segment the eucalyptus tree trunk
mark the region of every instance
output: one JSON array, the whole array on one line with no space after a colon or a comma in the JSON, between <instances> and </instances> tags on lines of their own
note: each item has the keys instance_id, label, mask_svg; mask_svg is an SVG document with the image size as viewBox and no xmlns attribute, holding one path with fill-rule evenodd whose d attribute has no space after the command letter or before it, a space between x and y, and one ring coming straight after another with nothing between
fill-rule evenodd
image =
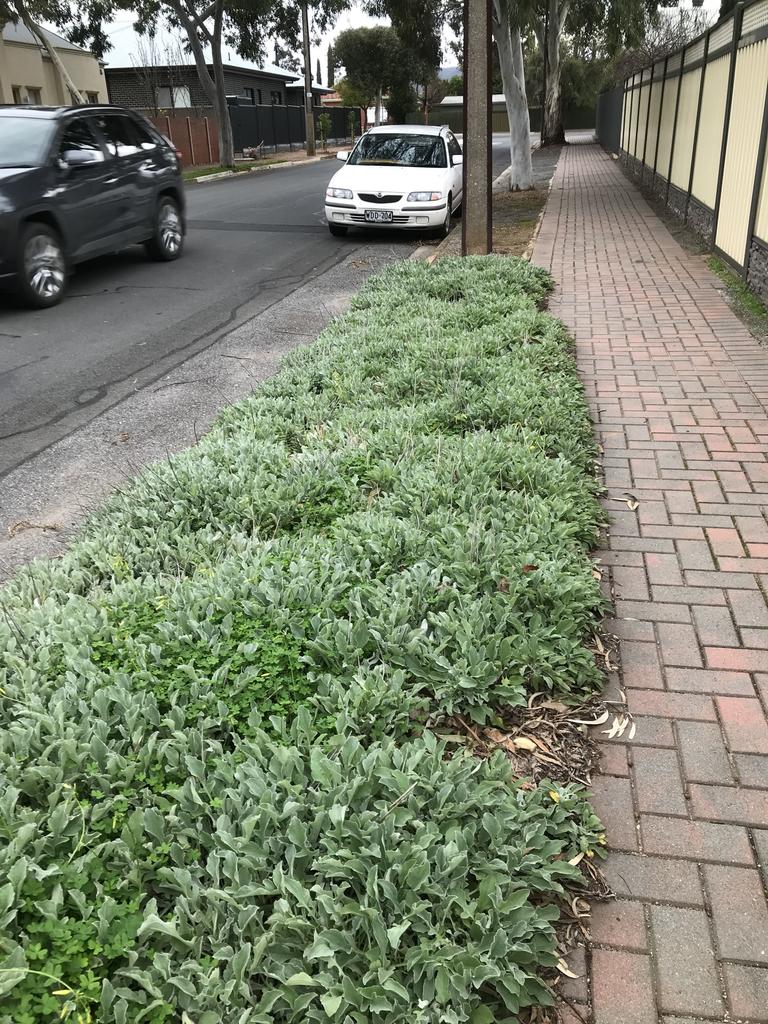
<instances>
[{"instance_id":1,"label":"eucalyptus tree trunk","mask_svg":"<svg viewBox=\"0 0 768 1024\"><path fill-rule=\"evenodd\" d=\"M216 0L213 10L214 22L214 32L210 32L203 21L197 20L187 8L178 2L172 5L184 28L188 39L195 63L199 81L208 102L215 111L218 131L220 162L223 166L234 167L234 146L231 125L226 97L221 50L223 18L223 0ZM209 72L204 49L201 40L201 34L211 47L214 78Z\"/></svg>"},{"instance_id":2,"label":"eucalyptus tree trunk","mask_svg":"<svg viewBox=\"0 0 768 1024\"><path fill-rule=\"evenodd\" d=\"M374 126L379 126L381 122L382 104L382 88L379 87L376 94L375 109Z\"/></svg>"},{"instance_id":3,"label":"eucalyptus tree trunk","mask_svg":"<svg viewBox=\"0 0 768 1024\"><path fill-rule=\"evenodd\" d=\"M84 100L55 48L40 26L32 19L23 3L14 6L20 18L25 26L41 44L52 63L61 81L70 94L72 103L82 104Z\"/></svg>"},{"instance_id":4,"label":"eucalyptus tree trunk","mask_svg":"<svg viewBox=\"0 0 768 1024\"><path fill-rule=\"evenodd\" d=\"M562 111L560 43L570 7L570 0L547 0L548 19L546 29L540 18L536 25L536 32L542 54L545 55L547 71L546 82L546 94L543 102L541 141L541 145L563 144L565 140Z\"/></svg>"},{"instance_id":5,"label":"eucalyptus tree trunk","mask_svg":"<svg viewBox=\"0 0 768 1024\"><path fill-rule=\"evenodd\" d=\"M212 58L216 96L216 105L219 134L220 162L224 167L235 167L233 134L227 101L222 54L222 44L224 0L217 0L214 16L214 29L211 42Z\"/></svg>"},{"instance_id":6,"label":"eucalyptus tree trunk","mask_svg":"<svg viewBox=\"0 0 768 1024\"><path fill-rule=\"evenodd\" d=\"M533 188L533 180L530 135L530 121L525 84L521 38L517 8L506 0L493 0L493 30L498 52L503 87L510 130L510 156L509 189L513 191Z\"/></svg>"}]
</instances>

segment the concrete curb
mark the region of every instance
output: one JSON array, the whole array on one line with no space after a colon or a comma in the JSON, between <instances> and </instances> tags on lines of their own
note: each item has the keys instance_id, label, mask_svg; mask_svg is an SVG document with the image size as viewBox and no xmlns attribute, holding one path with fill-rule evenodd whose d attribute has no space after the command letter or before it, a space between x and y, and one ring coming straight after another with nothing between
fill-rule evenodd
<instances>
[{"instance_id":1,"label":"concrete curb","mask_svg":"<svg viewBox=\"0 0 768 1024\"><path fill-rule=\"evenodd\" d=\"M282 161L258 167L249 168L242 171L235 171L229 170L185 180L185 185L202 184L227 178L258 173L309 165L334 158L336 153L309 158L304 160Z\"/></svg>"},{"instance_id":2,"label":"concrete curb","mask_svg":"<svg viewBox=\"0 0 768 1024\"><path fill-rule=\"evenodd\" d=\"M461 222L459 219L452 227L448 235L436 244L431 245L427 244L423 244L417 247L410 255L407 259L416 260L423 259L431 263L443 252L448 248L456 231L461 231Z\"/></svg>"},{"instance_id":3,"label":"concrete curb","mask_svg":"<svg viewBox=\"0 0 768 1024\"><path fill-rule=\"evenodd\" d=\"M530 262L532 261L533 252L550 199L555 175L553 171L552 179L550 179L547 191L547 198L540 212L531 238L527 246L522 255L522 258Z\"/></svg>"}]
</instances>

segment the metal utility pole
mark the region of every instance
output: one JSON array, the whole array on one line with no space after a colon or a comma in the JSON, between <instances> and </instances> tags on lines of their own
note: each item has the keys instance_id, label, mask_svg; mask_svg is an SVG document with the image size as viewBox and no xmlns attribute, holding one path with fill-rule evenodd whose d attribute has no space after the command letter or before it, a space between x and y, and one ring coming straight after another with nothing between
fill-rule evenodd
<instances>
[{"instance_id":1,"label":"metal utility pole","mask_svg":"<svg viewBox=\"0 0 768 1024\"><path fill-rule=\"evenodd\" d=\"M490 253L492 246L491 185L492 128L491 117L491 0L464 0L464 132L462 255L480 255Z\"/></svg>"},{"instance_id":2,"label":"metal utility pole","mask_svg":"<svg viewBox=\"0 0 768 1024\"><path fill-rule=\"evenodd\" d=\"M316 152L312 86L310 41L309 30L308 4L304 1L301 6L302 14L302 25L303 47L305 107L306 133L306 150L308 156L314 156Z\"/></svg>"}]
</instances>

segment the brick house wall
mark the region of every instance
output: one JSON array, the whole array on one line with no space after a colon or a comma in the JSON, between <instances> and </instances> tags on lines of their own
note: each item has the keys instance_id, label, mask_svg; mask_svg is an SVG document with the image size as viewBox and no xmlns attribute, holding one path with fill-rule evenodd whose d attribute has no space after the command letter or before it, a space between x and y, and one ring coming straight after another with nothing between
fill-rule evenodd
<instances>
[{"instance_id":1,"label":"brick house wall","mask_svg":"<svg viewBox=\"0 0 768 1024\"><path fill-rule=\"evenodd\" d=\"M191 111L209 107L209 103L200 83L196 68L192 65L169 68L157 67L149 80L134 68L106 68L105 73L110 102L117 105L146 110L154 108L155 104L152 94L153 86L166 87L184 87L189 90ZM241 103L249 102L250 96L245 89L253 89L253 102L257 104L286 103L286 81L275 76L225 64L225 84L227 95L239 96Z\"/></svg>"}]
</instances>

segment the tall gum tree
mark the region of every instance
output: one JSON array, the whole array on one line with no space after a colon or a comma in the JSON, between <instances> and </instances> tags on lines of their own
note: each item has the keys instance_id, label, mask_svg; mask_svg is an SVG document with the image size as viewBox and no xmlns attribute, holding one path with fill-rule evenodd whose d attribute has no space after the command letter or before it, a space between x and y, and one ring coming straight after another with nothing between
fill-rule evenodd
<instances>
[{"instance_id":1,"label":"tall gum tree","mask_svg":"<svg viewBox=\"0 0 768 1024\"><path fill-rule=\"evenodd\" d=\"M510 131L509 142L510 150L509 189L514 191L533 188L533 178L530 133L530 121L524 73L519 3L514 0L493 0L493 34L497 49Z\"/></svg>"},{"instance_id":2,"label":"tall gum tree","mask_svg":"<svg viewBox=\"0 0 768 1024\"><path fill-rule=\"evenodd\" d=\"M648 20L656 18L660 9L673 9L681 6L678 0L534 0L529 15L541 52L546 58L546 89L543 103L541 141L542 146L565 143L563 115L561 47L564 35L599 35L607 51L612 54L622 47L635 45L643 38ZM693 7L701 7L704 0L693 0Z\"/></svg>"}]
</instances>

